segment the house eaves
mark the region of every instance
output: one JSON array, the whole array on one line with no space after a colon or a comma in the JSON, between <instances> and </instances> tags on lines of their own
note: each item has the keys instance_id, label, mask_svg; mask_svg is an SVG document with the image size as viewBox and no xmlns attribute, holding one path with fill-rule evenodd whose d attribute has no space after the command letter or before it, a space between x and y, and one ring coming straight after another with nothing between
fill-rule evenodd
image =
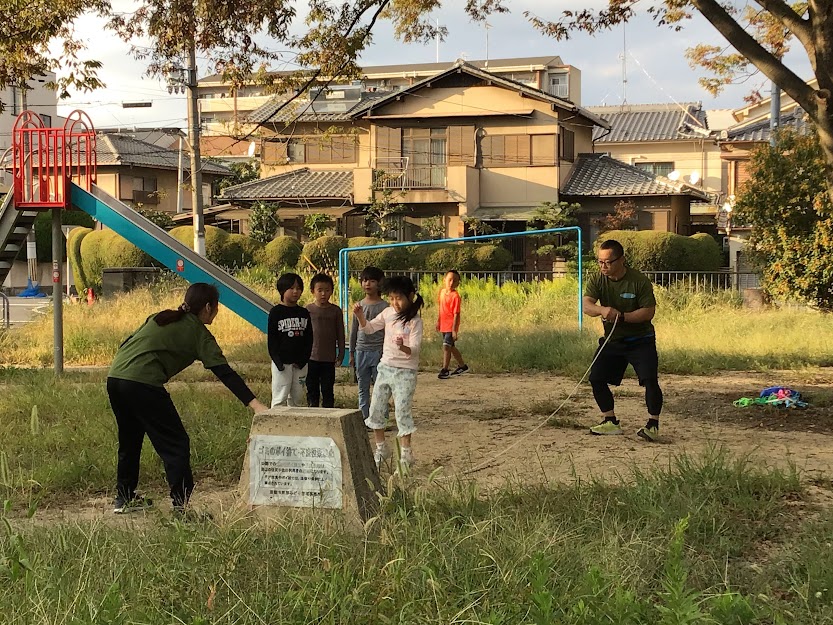
<instances>
[{"instance_id":1,"label":"house eaves","mask_svg":"<svg viewBox=\"0 0 833 625\"><path fill-rule=\"evenodd\" d=\"M550 104L553 111L562 110L580 115L595 125L607 129L611 128L607 121L585 109L565 100L528 86L522 83L493 74L463 61L459 61L445 71L419 81L410 86L390 94L375 101L364 111L355 113L355 117L371 117L374 110L411 95L424 88L430 88L433 84L453 74L464 73L480 79L489 84L499 86L509 90L518 92L522 97L527 97Z\"/></svg>"}]
</instances>

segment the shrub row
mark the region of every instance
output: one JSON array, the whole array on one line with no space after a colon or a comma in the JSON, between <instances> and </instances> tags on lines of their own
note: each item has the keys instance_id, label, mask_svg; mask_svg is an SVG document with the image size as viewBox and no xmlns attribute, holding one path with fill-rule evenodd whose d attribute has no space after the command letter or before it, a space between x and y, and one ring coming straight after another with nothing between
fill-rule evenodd
<instances>
[{"instance_id":1,"label":"shrub row","mask_svg":"<svg viewBox=\"0 0 833 625\"><path fill-rule=\"evenodd\" d=\"M612 239L619 241L623 246L630 266L641 271L715 271L721 267L723 256L719 245L710 234L700 233L690 236L683 236L668 232L646 231L611 231L602 234L596 242L596 247L605 240Z\"/></svg>"}]
</instances>

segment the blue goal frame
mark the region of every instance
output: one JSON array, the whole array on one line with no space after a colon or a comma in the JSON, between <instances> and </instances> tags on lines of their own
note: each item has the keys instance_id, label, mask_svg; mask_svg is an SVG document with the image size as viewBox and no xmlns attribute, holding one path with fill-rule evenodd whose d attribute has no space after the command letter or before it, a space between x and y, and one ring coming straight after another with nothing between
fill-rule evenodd
<instances>
[{"instance_id":1,"label":"blue goal frame","mask_svg":"<svg viewBox=\"0 0 833 625\"><path fill-rule=\"evenodd\" d=\"M340 290L339 299L344 315L348 336L349 332L350 305L349 298L349 260L347 255L351 252L391 248L491 240L525 236L541 235L576 231L578 235L578 261L577 318L579 332L583 327L583 285L582 230L579 226L566 227L527 231L511 233L503 233L411 242L400 242L342 249L339 253L339 262L338 277Z\"/></svg>"}]
</instances>

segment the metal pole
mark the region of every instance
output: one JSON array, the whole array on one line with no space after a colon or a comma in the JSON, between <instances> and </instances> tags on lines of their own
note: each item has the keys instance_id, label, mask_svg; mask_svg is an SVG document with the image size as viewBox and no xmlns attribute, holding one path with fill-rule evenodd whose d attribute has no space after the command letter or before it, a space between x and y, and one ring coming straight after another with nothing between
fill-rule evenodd
<instances>
[{"instance_id":1,"label":"metal pole","mask_svg":"<svg viewBox=\"0 0 833 625\"><path fill-rule=\"evenodd\" d=\"M189 55L187 73L188 87L188 120L189 130L192 193L192 204L194 235L194 251L204 258L206 254L205 243L205 232L203 208L200 144L200 123L198 111L196 53L192 32L192 38L189 44Z\"/></svg>"},{"instance_id":2,"label":"metal pole","mask_svg":"<svg viewBox=\"0 0 833 625\"><path fill-rule=\"evenodd\" d=\"M28 278L34 284L41 282L38 270L37 249L35 231L35 226L33 224L26 238ZM24 179L31 182L33 178L29 172L32 166L30 139L29 133L23 133L23 140L24 144L23 149L26 160L25 168L28 169ZM20 95L20 114L26 111L28 107L27 96L27 85L21 82L19 87Z\"/></svg>"},{"instance_id":3,"label":"metal pole","mask_svg":"<svg viewBox=\"0 0 833 625\"><path fill-rule=\"evenodd\" d=\"M180 134L179 139L178 164L177 202L176 214L181 214L183 211L183 195L184 175L183 171L184 167L183 160L183 138Z\"/></svg>"},{"instance_id":4,"label":"metal pole","mask_svg":"<svg viewBox=\"0 0 833 625\"><path fill-rule=\"evenodd\" d=\"M63 299L61 274L62 258L62 238L63 240L61 209L55 208L52 212L52 245L53 273L52 277L53 287L53 301L54 367L56 375L62 374L64 368L63 333Z\"/></svg>"},{"instance_id":5,"label":"metal pole","mask_svg":"<svg viewBox=\"0 0 833 625\"><path fill-rule=\"evenodd\" d=\"M780 87L775 82L771 82L771 98L770 121L770 145L775 147L776 139L776 135L780 125L780 111L781 107L780 102Z\"/></svg>"}]
</instances>

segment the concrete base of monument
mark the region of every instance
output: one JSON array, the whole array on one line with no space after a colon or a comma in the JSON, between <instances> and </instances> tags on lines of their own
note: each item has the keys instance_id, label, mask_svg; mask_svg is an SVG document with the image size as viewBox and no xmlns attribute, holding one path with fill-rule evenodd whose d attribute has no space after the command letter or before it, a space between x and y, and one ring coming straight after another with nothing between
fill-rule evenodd
<instances>
[{"instance_id":1,"label":"concrete base of monument","mask_svg":"<svg viewBox=\"0 0 833 625\"><path fill-rule=\"evenodd\" d=\"M296 515L316 514L325 518L342 517L348 527L359 527L378 512L380 482L361 412L357 410L290 407L279 407L254 416L239 485L241 503L261 518L282 522Z\"/></svg>"}]
</instances>

